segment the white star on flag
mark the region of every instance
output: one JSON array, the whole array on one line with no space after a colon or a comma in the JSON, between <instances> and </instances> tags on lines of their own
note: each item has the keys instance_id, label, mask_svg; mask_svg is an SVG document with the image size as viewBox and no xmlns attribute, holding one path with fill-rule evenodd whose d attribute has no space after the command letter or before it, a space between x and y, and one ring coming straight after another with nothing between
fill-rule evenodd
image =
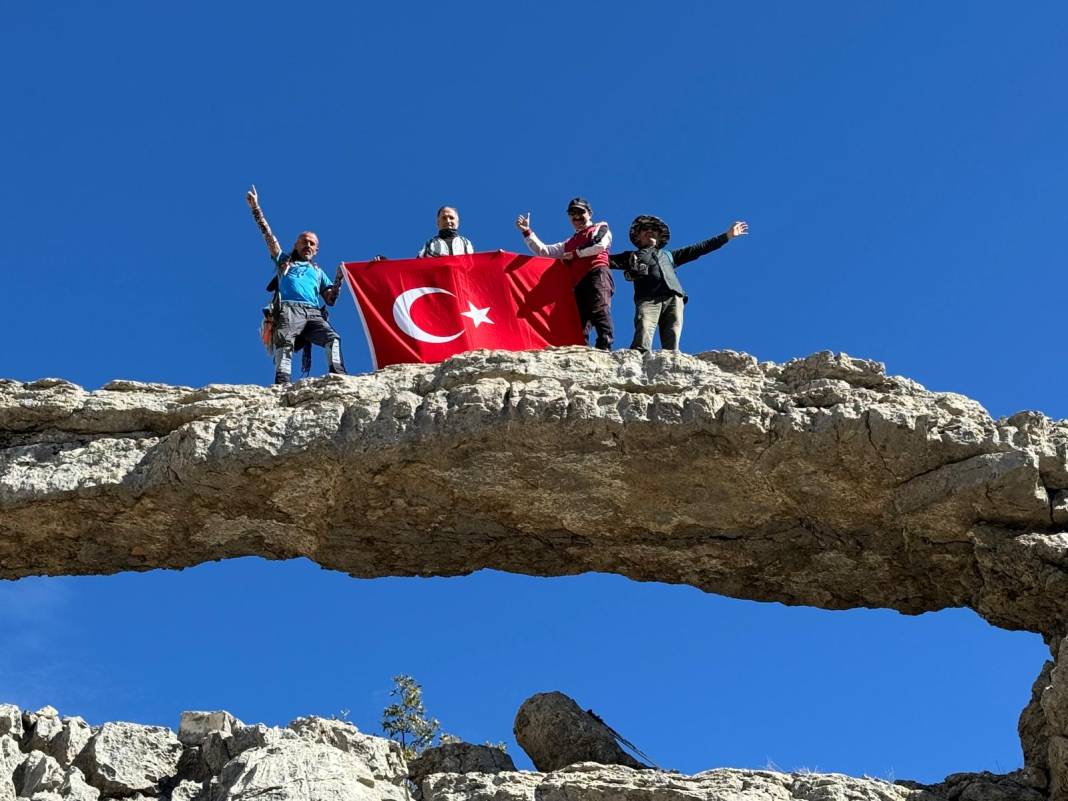
<instances>
[{"instance_id":1,"label":"white star on flag","mask_svg":"<svg viewBox=\"0 0 1068 801\"><path fill-rule=\"evenodd\" d=\"M469 301L469 310L461 313L462 316L468 316L473 322L476 329L481 323L494 324L492 320L489 319L488 314L490 307L479 309L473 303Z\"/></svg>"}]
</instances>

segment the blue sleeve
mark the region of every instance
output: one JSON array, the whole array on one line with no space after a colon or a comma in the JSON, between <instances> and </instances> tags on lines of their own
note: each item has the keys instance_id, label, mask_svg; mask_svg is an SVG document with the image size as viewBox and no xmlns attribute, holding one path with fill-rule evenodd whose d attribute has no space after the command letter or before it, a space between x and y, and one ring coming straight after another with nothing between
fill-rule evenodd
<instances>
[{"instance_id":1,"label":"blue sleeve","mask_svg":"<svg viewBox=\"0 0 1068 801\"><path fill-rule=\"evenodd\" d=\"M320 268L316 268L319 270L320 282L319 291L321 292L326 289L329 289L333 284L327 277L326 273Z\"/></svg>"}]
</instances>

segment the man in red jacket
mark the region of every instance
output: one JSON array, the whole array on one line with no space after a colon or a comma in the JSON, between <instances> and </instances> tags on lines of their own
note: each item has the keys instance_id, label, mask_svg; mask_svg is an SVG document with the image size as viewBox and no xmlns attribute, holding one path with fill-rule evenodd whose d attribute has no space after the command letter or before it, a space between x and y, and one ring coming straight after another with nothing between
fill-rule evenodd
<instances>
[{"instance_id":1,"label":"man in red jacket","mask_svg":"<svg viewBox=\"0 0 1068 801\"><path fill-rule=\"evenodd\" d=\"M566 212L576 233L564 242L545 244L535 234L530 226L530 215L519 215L516 220L517 227L522 233L529 249L536 255L559 259L569 263L580 320L587 338L592 327L596 332L595 348L609 350L613 341L613 327L611 315L611 299L614 292L614 281L609 268L609 254L612 238L608 224L604 222L592 223L592 208L584 198L576 197L569 202Z\"/></svg>"}]
</instances>

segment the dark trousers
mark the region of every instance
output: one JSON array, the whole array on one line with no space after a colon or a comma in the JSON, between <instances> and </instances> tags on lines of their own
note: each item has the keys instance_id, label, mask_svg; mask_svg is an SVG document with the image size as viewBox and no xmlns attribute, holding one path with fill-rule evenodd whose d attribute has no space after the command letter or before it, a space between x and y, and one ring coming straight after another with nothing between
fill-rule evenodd
<instances>
[{"instance_id":1,"label":"dark trousers","mask_svg":"<svg viewBox=\"0 0 1068 801\"><path fill-rule=\"evenodd\" d=\"M575 296L584 335L588 339L591 328L596 330L597 335L594 347L609 350L614 340L611 313L611 299L614 293L614 280L608 268L596 268L589 271L574 288Z\"/></svg>"},{"instance_id":2,"label":"dark trousers","mask_svg":"<svg viewBox=\"0 0 1068 801\"><path fill-rule=\"evenodd\" d=\"M308 342L325 348L327 352L330 372L344 374L345 370L340 349L340 338L336 331L328 323L320 309L295 303L283 302L275 331L275 383L288 383L291 379L293 351L296 343L302 344Z\"/></svg>"}]
</instances>

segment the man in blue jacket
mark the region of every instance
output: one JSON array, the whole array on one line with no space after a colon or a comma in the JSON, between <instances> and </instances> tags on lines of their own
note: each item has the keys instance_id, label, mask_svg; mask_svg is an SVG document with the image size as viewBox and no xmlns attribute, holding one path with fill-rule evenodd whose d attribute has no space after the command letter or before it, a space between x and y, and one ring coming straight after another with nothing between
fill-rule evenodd
<instances>
[{"instance_id":1,"label":"man in blue jacket","mask_svg":"<svg viewBox=\"0 0 1068 801\"><path fill-rule=\"evenodd\" d=\"M630 347L647 353L651 348L655 331L659 330L661 348L671 350L678 350L683 321L683 309L688 297L683 290L676 274L676 268L718 249L735 237L748 235L747 222L737 221L722 234L682 248L667 251L666 246L670 236L670 230L664 221L652 215L639 215L632 224L629 233L630 241L639 249L610 256L611 268L623 270L625 279L633 281L635 306L634 337Z\"/></svg>"},{"instance_id":2,"label":"man in blue jacket","mask_svg":"<svg viewBox=\"0 0 1068 801\"><path fill-rule=\"evenodd\" d=\"M257 192L253 185L246 198L276 268L276 276L268 286L268 291L276 291L276 297L270 346L275 359L275 384L287 384L291 379L293 350L298 342L322 346L327 351L330 373L345 374L338 334L327 321L324 304L332 306L336 302L340 289L340 268L332 283L313 260L319 249L319 241L315 232L305 231L299 235L290 253L283 253L278 240L272 232L259 205Z\"/></svg>"}]
</instances>

